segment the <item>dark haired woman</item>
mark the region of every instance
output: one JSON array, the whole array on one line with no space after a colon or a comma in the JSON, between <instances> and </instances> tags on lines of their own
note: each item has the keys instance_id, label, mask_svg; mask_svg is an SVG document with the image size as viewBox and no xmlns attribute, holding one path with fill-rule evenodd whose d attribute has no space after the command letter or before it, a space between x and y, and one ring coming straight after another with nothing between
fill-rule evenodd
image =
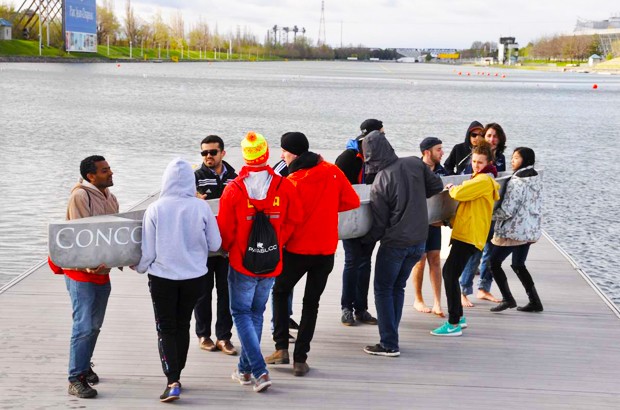
<instances>
[{"instance_id":1,"label":"dark haired woman","mask_svg":"<svg viewBox=\"0 0 620 410\"><path fill-rule=\"evenodd\" d=\"M490 263L494 278L502 294L503 299L500 304L490 309L494 313L518 306L510 291L506 275L501 266L502 262L512 253L512 260L511 266L524 287L529 298L529 303L517 310L528 312L540 312L544 310L530 274L525 265L530 245L538 240L541 235L542 207L542 178L534 168L535 154L532 149L525 147L519 147L514 150L511 162L514 173L506 184L504 193L494 212L495 224L495 230L492 242L495 246L492 250Z\"/></svg>"}]
</instances>

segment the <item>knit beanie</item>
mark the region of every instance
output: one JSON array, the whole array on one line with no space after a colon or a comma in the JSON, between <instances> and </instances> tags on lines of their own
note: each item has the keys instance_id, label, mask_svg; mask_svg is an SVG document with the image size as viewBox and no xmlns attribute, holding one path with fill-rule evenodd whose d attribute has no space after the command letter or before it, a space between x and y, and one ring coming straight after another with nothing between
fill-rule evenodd
<instances>
[{"instance_id":1,"label":"knit beanie","mask_svg":"<svg viewBox=\"0 0 620 410\"><path fill-rule=\"evenodd\" d=\"M283 134L281 138L281 148L295 155L300 155L305 152L309 151L309 143L307 137L303 133L299 132L288 132Z\"/></svg>"},{"instance_id":2,"label":"knit beanie","mask_svg":"<svg viewBox=\"0 0 620 410\"><path fill-rule=\"evenodd\" d=\"M260 165L266 163L269 157L269 151L267 141L263 135L250 131L241 142L243 159L247 165Z\"/></svg>"}]
</instances>

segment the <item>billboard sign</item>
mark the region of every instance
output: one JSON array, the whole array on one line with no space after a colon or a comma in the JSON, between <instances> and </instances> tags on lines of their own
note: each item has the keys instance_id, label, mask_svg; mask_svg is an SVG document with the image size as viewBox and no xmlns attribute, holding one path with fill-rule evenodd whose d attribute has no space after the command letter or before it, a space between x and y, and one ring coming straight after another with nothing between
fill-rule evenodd
<instances>
[{"instance_id":1,"label":"billboard sign","mask_svg":"<svg viewBox=\"0 0 620 410\"><path fill-rule=\"evenodd\" d=\"M63 23L65 39L65 47L66 51L88 52L97 52L97 32L96 9L96 0L65 0L63 3L64 7L63 14Z\"/></svg>"}]
</instances>

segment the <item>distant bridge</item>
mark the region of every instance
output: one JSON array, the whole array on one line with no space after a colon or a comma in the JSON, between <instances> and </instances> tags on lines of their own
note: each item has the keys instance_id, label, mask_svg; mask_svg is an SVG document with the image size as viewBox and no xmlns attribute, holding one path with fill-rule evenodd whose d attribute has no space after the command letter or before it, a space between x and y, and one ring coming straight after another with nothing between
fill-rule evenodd
<instances>
[{"instance_id":1,"label":"distant bridge","mask_svg":"<svg viewBox=\"0 0 620 410\"><path fill-rule=\"evenodd\" d=\"M397 48L396 51L397 52L405 57L410 58L420 59L424 55L429 54L433 57L437 57L440 54L450 54L457 53L457 49L433 48L424 49L416 48Z\"/></svg>"}]
</instances>

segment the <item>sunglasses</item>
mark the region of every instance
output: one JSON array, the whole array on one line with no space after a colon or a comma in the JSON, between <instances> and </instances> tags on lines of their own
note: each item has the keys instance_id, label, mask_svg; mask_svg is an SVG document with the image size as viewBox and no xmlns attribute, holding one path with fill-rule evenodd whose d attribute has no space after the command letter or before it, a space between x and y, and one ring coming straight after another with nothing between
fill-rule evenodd
<instances>
[{"instance_id":1,"label":"sunglasses","mask_svg":"<svg viewBox=\"0 0 620 410\"><path fill-rule=\"evenodd\" d=\"M205 150L201 151L201 155L204 157L210 155L213 157L217 155L221 151L217 149L213 149L211 150Z\"/></svg>"},{"instance_id":2,"label":"sunglasses","mask_svg":"<svg viewBox=\"0 0 620 410\"><path fill-rule=\"evenodd\" d=\"M472 133L471 132L470 137L482 137L483 135L479 133Z\"/></svg>"}]
</instances>

